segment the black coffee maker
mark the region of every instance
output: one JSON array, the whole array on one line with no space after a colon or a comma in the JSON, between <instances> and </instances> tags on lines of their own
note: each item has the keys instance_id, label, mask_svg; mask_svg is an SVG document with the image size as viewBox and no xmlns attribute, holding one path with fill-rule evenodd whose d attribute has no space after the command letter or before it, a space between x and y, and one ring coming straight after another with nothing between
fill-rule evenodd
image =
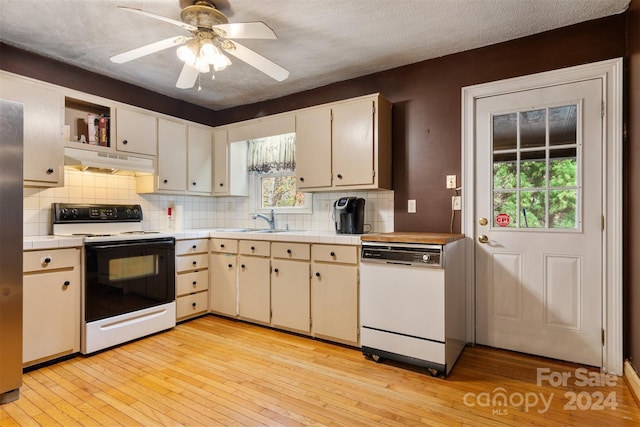
<instances>
[{"instance_id":1,"label":"black coffee maker","mask_svg":"<svg viewBox=\"0 0 640 427\"><path fill-rule=\"evenodd\" d=\"M364 215L365 199L353 197L342 197L334 202L333 218L335 222L335 229L338 234L363 234L364 224Z\"/></svg>"}]
</instances>

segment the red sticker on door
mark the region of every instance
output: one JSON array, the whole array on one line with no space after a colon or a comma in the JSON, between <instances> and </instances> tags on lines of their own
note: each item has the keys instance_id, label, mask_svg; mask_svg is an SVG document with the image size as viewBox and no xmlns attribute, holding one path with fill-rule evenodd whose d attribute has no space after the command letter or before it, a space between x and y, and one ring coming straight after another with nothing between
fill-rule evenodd
<instances>
[{"instance_id":1,"label":"red sticker on door","mask_svg":"<svg viewBox=\"0 0 640 427\"><path fill-rule=\"evenodd\" d=\"M505 213L501 213L496 216L496 224L500 227L507 227L510 223L510 216Z\"/></svg>"}]
</instances>

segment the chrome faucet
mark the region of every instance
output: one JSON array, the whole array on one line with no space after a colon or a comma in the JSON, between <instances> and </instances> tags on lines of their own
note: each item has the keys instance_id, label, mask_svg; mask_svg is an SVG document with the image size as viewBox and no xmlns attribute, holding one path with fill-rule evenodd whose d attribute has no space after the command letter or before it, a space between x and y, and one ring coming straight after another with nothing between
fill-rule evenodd
<instances>
[{"instance_id":1,"label":"chrome faucet","mask_svg":"<svg viewBox=\"0 0 640 427\"><path fill-rule=\"evenodd\" d=\"M273 208L270 212L270 217L265 216L267 215L260 214L256 214L252 215L252 219L256 219L260 218L264 220L268 223L271 230L275 230L275 220L274 211Z\"/></svg>"}]
</instances>

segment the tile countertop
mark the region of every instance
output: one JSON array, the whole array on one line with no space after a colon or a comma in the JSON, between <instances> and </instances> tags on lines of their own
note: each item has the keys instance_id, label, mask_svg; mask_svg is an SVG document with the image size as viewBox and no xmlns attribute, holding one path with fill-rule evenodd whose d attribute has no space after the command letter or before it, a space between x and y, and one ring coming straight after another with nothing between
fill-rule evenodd
<instances>
[{"instance_id":1,"label":"tile countertop","mask_svg":"<svg viewBox=\"0 0 640 427\"><path fill-rule=\"evenodd\" d=\"M27 236L23 238L23 250L55 249L58 248L81 247L83 244L83 237L70 237L47 235L45 236Z\"/></svg>"},{"instance_id":2,"label":"tile countertop","mask_svg":"<svg viewBox=\"0 0 640 427\"><path fill-rule=\"evenodd\" d=\"M359 245L360 241L361 235L339 235L333 232L295 231L288 231L271 233L244 231L229 231L232 229L224 229L224 231L213 229L195 229L191 230L183 230L167 234L171 234L178 240L205 238L223 238L245 240L263 240L331 244ZM71 237L47 235L43 236L25 236L23 239L23 250L52 249L70 247L80 247L84 244L82 237Z\"/></svg>"},{"instance_id":3,"label":"tile countertop","mask_svg":"<svg viewBox=\"0 0 640 427\"><path fill-rule=\"evenodd\" d=\"M390 233L383 233L363 235L360 240L363 242L378 242L401 243L436 244L443 245L464 238L464 234L435 233L417 232L392 232Z\"/></svg>"}]
</instances>

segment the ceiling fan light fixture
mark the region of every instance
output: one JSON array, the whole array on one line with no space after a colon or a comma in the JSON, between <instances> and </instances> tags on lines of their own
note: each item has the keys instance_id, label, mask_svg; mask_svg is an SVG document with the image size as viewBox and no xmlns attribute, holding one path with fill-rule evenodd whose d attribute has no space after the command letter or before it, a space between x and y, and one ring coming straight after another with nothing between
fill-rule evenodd
<instances>
[{"instance_id":1,"label":"ceiling fan light fixture","mask_svg":"<svg viewBox=\"0 0 640 427\"><path fill-rule=\"evenodd\" d=\"M200 57L204 59L207 63L212 64L215 71L221 71L225 69L228 65L231 65L231 62L228 57L224 55L218 47L214 45L213 41L210 39L205 39L201 41Z\"/></svg>"}]
</instances>

